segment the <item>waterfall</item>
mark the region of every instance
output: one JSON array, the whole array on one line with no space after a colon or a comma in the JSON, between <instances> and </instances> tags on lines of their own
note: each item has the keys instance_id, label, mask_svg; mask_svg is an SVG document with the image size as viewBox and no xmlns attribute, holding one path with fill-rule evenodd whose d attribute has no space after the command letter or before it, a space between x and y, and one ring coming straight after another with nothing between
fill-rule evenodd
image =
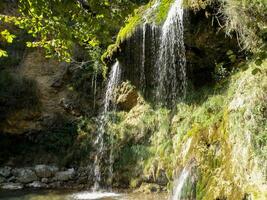
<instances>
[{"instance_id":1,"label":"waterfall","mask_svg":"<svg viewBox=\"0 0 267 200\"><path fill-rule=\"evenodd\" d=\"M115 106L114 107L112 101L114 98L114 91L117 87L119 85L121 74L121 69L119 61L117 61L112 67L108 81L108 83L106 89L104 101L104 108L98 118L99 120L98 129L97 133L98 133L95 143L95 146L97 150L94 163L94 173L95 181L93 190L95 191L99 189L100 188L101 176L101 160L103 156L105 149L104 139L105 129L106 125L108 121L107 116L108 112L114 110ZM113 163L113 156L111 151L110 155L109 168L109 177L112 181Z\"/></svg>"},{"instance_id":2,"label":"waterfall","mask_svg":"<svg viewBox=\"0 0 267 200\"><path fill-rule=\"evenodd\" d=\"M183 11L182 4L183 0L175 0L169 11L167 18L163 25L161 35L161 40L158 59L157 63L158 73L159 78L158 79L157 97L158 101L164 105L170 104L174 105L179 97L182 98L185 96L186 84L186 61L184 40L183 31Z\"/></svg>"},{"instance_id":3,"label":"waterfall","mask_svg":"<svg viewBox=\"0 0 267 200\"><path fill-rule=\"evenodd\" d=\"M142 90L144 93L146 84L145 81L146 83L145 74L145 67L146 51L146 31L147 23L145 20L145 23L143 25L142 30L143 28L142 37L142 58L141 73L141 82Z\"/></svg>"},{"instance_id":4,"label":"waterfall","mask_svg":"<svg viewBox=\"0 0 267 200\"><path fill-rule=\"evenodd\" d=\"M114 107L112 108L112 100L114 97L114 91L117 87L119 85L121 74L121 69L119 61L116 61L116 62L112 67L108 81L108 82L105 95L104 102L104 111L105 112L101 113L105 115L111 109L114 109Z\"/></svg>"},{"instance_id":5,"label":"waterfall","mask_svg":"<svg viewBox=\"0 0 267 200\"><path fill-rule=\"evenodd\" d=\"M181 174L175 183L175 185L174 189L173 194L170 200L181 200L181 198L182 190L185 184L187 179L188 179L190 173L190 169L186 168L184 168Z\"/></svg>"},{"instance_id":6,"label":"waterfall","mask_svg":"<svg viewBox=\"0 0 267 200\"><path fill-rule=\"evenodd\" d=\"M146 88L146 79L145 75L146 61L146 53L152 45L153 47L155 43L153 40L155 37L155 33L154 28L155 30L156 26L154 23L152 24L149 23L149 18L151 18L151 15L160 4L160 0L156 0L152 6L147 10L146 11L143 16L143 22L144 20L141 30L142 28L142 45L141 60L140 79L140 83L142 92L144 93ZM147 48L146 43L149 38L150 36L152 40L152 42ZM152 31L151 35L148 35L147 37L147 33L149 30L150 28Z\"/></svg>"}]
</instances>

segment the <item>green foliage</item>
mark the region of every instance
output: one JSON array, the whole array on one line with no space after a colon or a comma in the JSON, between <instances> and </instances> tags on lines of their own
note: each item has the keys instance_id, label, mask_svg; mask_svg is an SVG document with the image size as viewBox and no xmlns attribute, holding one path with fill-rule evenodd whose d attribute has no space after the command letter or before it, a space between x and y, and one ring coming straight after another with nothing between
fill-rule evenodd
<instances>
[{"instance_id":1,"label":"green foliage","mask_svg":"<svg viewBox=\"0 0 267 200\"><path fill-rule=\"evenodd\" d=\"M7 30L6 29L1 32L0 33L0 41L2 40L8 43L12 43L14 38L15 38L15 35L12 34ZM8 56L7 52L1 49L0 50L0 57L6 57Z\"/></svg>"},{"instance_id":2,"label":"green foliage","mask_svg":"<svg viewBox=\"0 0 267 200\"><path fill-rule=\"evenodd\" d=\"M10 24L12 23L26 31L35 38L34 42L30 41L26 43L28 47L41 47L45 49L47 57L55 57L68 62L74 61L73 54L74 45L78 44L88 51L91 60L95 61L92 67L95 68L95 65L100 65L100 55L95 56L96 49L104 48L109 44L113 42L112 38L116 33L125 17L138 5L142 4L146 1L132 0L100 1L87 1L79 0L75 1L69 0L64 1L60 0L47 1L45 0L28 0L30 1L20 0L18 4L19 10L19 14L6 14L5 10L1 11L5 14L0 15L2 21L6 24ZM8 34L4 34L5 38L11 43L13 35ZM2 49L0 56L6 56L6 52ZM90 51L94 48L94 52Z\"/></svg>"}]
</instances>

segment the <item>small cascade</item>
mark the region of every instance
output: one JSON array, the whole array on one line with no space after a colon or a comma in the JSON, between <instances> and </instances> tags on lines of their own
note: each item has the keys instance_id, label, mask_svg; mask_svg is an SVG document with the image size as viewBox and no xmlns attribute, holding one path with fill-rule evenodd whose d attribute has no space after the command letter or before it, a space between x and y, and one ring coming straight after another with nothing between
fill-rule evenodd
<instances>
[{"instance_id":1,"label":"small cascade","mask_svg":"<svg viewBox=\"0 0 267 200\"><path fill-rule=\"evenodd\" d=\"M186 85L186 61L184 40L183 31L184 33L183 22L183 11L182 4L183 0L175 0L169 12L166 20L162 27L160 49L159 55L157 63L158 73L159 78L158 79L157 99L164 105L174 105L177 100L185 95Z\"/></svg>"},{"instance_id":2,"label":"small cascade","mask_svg":"<svg viewBox=\"0 0 267 200\"><path fill-rule=\"evenodd\" d=\"M152 24L149 23L149 19L151 14L160 4L160 0L156 0L154 4L146 11L143 17L143 26L141 27L142 31L142 52L141 59L140 82L142 92L144 93L146 88L146 79L145 75L146 61L146 52L148 51L149 47L154 46L154 41L152 40L156 38L155 34L154 36L155 31L154 30L156 26L154 23ZM146 44L150 37L151 37L152 41L152 43L149 43L147 48ZM147 35L147 34L149 31L150 28L152 30L152 34L151 35ZM153 52L155 52L154 50Z\"/></svg>"},{"instance_id":3,"label":"small cascade","mask_svg":"<svg viewBox=\"0 0 267 200\"><path fill-rule=\"evenodd\" d=\"M140 83L141 82L142 90L144 93L145 89L145 84L146 86L145 81L146 83L145 76L145 68L146 52L146 31L147 23L146 21L143 25L142 30L143 30L142 35L142 59L141 74L141 79Z\"/></svg>"},{"instance_id":4,"label":"small cascade","mask_svg":"<svg viewBox=\"0 0 267 200\"><path fill-rule=\"evenodd\" d=\"M196 198L196 186L198 178L196 161L194 159L185 167L184 167L182 171L178 177L174 182L174 185L172 194L170 198L168 199L173 200L195 200ZM187 143L185 148L187 148L188 144Z\"/></svg>"},{"instance_id":5,"label":"small cascade","mask_svg":"<svg viewBox=\"0 0 267 200\"><path fill-rule=\"evenodd\" d=\"M101 178L101 160L105 151L104 136L105 132L105 128L108 121L108 117L107 116L108 112L113 110L116 109L112 101L114 98L114 91L117 87L119 85L121 74L121 70L119 61L117 61L112 67L108 81L108 83L106 89L104 101L104 108L98 119L99 119L98 129L97 133L98 133L95 143L95 146L97 150L94 163L94 173L95 181L93 191L99 190L100 186ZM113 173L113 156L111 151L110 155L109 168L109 179L112 180Z\"/></svg>"},{"instance_id":6,"label":"small cascade","mask_svg":"<svg viewBox=\"0 0 267 200\"><path fill-rule=\"evenodd\" d=\"M181 200L182 190L183 189L187 179L188 179L188 178L190 174L190 169L186 168L184 168L181 174L175 183L175 187L173 193L173 194L170 200Z\"/></svg>"}]
</instances>

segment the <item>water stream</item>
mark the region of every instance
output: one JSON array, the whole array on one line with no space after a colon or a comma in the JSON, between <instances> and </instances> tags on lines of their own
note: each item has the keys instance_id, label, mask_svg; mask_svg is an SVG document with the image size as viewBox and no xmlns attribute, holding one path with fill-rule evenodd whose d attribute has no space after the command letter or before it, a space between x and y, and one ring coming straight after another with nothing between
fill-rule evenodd
<instances>
[{"instance_id":1,"label":"water stream","mask_svg":"<svg viewBox=\"0 0 267 200\"><path fill-rule=\"evenodd\" d=\"M3 200L167 200L167 194L165 193L150 194L136 193L121 193L99 192L87 192L83 191L79 192L78 191L62 190L28 190L20 190L18 191L0 191L0 199Z\"/></svg>"},{"instance_id":2,"label":"water stream","mask_svg":"<svg viewBox=\"0 0 267 200\"><path fill-rule=\"evenodd\" d=\"M175 0L169 11L167 18L163 25L161 35L161 39L159 54L157 63L158 73L159 78L158 79L157 99L164 105L169 104L174 105L180 97L184 97L186 89L186 61L184 39L183 12L184 13L182 6L183 0Z\"/></svg>"},{"instance_id":3,"label":"water stream","mask_svg":"<svg viewBox=\"0 0 267 200\"><path fill-rule=\"evenodd\" d=\"M100 189L100 184L102 176L101 175L101 168L100 166L101 160L105 151L105 145L104 141L105 129L108 119L107 115L109 111L116 109L114 104L112 102L113 99L115 94L115 90L119 84L121 75L121 69L119 61L117 61L112 67L108 81L108 83L106 89L104 101L104 108L100 115L99 116L99 121L97 134L98 134L95 142L95 146L97 150L94 163L94 173L95 181L94 185L93 190L96 191ZM113 159L112 150L110 154L109 169L109 182L113 181L112 180L113 172Z\"/></svg>"},{"instance_id":4,"label":"water stream","mask_svg":"<svg viewBox=\"0 0 267 200\"><path fill-rule=\"evenodd\" d=\"M188 178L190 174L190 169L186 168L184 168L179 177L175 182L174 186L173 195L172 195L170 200L181 200L182 190L184 188L186 181Z\"/></svg>"}]
</instances>

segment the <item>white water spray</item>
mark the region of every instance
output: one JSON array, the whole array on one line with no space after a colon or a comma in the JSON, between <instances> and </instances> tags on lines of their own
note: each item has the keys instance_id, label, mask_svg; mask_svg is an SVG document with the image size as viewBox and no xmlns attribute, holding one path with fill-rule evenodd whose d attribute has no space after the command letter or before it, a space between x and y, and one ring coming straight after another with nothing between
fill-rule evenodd
<instances>
[{"instance_id":1,"label":"white water spray","mask_svg":"<svg viewBox=\"0 0 267 200\"><path fill-rule=\"evenodd\" d=\"M100 164L105 150L104 137L105 131L105 127L107 123L107 113L116 108L113 106L112 108L112 101L114 98L115 92L114 92L117 87L119 84L121 76L121 70L120 63L117 61L112 67L108 81L107 87L106 89L104 101L104 108L102 112L99 117L98 133L97 138L95 142L95 146L97 150L95 159L94 164L94 173L95 181L93 191L99 190L100 186L101 178L101 169ZM109 176L110 182L111 182L113 174L113 156L111 151L110 156L109 165Z\"/></svg>"},{"instance_id":2,"label":"white water spray","mask_svg":"<svg viewBox=\"0 0 267 200\"><path fill-rule=\"evenodd\" d=\"M184 98L186 87L186 60L185 51L184 38L183 31L184 33L183 20L183 11L182 4L183 0L175 0L169 12L166 20L162 28L160 48L159 57L157 63L159 79L158 83L157 96L158 100L163 104L165 104L169 101L171 101L172 106L182 94Z\"/></svg>"}]
</instances>

